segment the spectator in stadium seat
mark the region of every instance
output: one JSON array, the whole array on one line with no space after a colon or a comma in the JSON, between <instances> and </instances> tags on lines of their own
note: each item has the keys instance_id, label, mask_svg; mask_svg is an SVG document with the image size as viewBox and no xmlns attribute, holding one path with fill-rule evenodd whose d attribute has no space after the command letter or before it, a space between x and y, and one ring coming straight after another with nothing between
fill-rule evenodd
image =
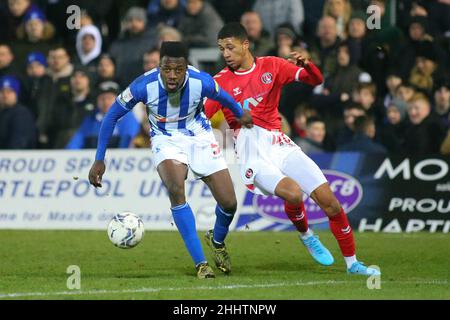
<instances>
[{"instance_id":1,"label":"spectator in stadium seat","mask_svg":"<svg viewBox=\"0 0 450 320\"><path fill-rule=\"evenodd\" d=\"M295 46L299 46L299 42L298 35L295 31L294 27L289 23L283 23L277 27L274 37L274 48L267 54L270 56L277 56L282 58L287 59Z\"/></svg>"},{"instance_id":2,"label":"spectator in stadium seat","mask_svg":"<svg viewBox=\"0 0 450 320\"><path fill-rule=\"evenodd\" d=\"M385 116L385 109L383 105L378 101L376 93L377 89L376 85L373 83L358 83L354 88L352 92L352 100L357 103L361 105L365 110L368 116L372 116L378 125L384 122Z\"/></svg>"},{"instance_id":3,"label":"spectator in stadium seat","mask_svg":"<svg viewBox=\"0 0 450 320\"><path fill-rule=\"evenodd\" d=\"M314 116L308 118L306 122L306 135L304 138L296 139L296 143L301 147L302 151L308 154L315 153L320 153L325 152L323 143L326 135L326 124L320 117Z\"/></svg>"},{"instance_id":4,"label":"spectator in stadium seat","mask_svg":"<svg viewBox=\"0 0 450 320\"><path fill-rule=\"evenodd\" d=\"M70 102L66 104L61 103L57 100L58 107L54 109L51 119L53 124L54 136L55 134L53 148L59 149L64 148L78 128L85 117L87 115L93 112L95 108L95 99L91 89L90 88L90 79L87 70L80 67L77 67L70 78Z\"/></svg>"},{"instance_id":5,"label":"spectator in stadium seat","mask_svg":"<svg viewBox=\"0 0 450 320\"><path fill-rule=\"evenodd\" d=\"M358 83L362 71L355 63L351 63L348 43L342 42L337 49L337 59L338 65L335 72L325 81L325 88L322 94L335 97L334 104L347 101L350 97L355 83Z\"/></svg>"},{"instance_id":6,"label":"spectator in stadium seat","mask_svg":"<svg viewBox=\"0 0 450 320\"><path fill-rule=\"evenodd\" d=\"M182 33L184 41L188 47L212 47L216 45L217 35L220 30L223 26L223 22L221 18L217 13L212 5L206 1L202 0L187 0L187 3L184 16L180 20L178 28Z\"/></svg>"},{"instance_id":7,"label":"spectator in stadium seat","mask_svg":"<svg viewBox=\"0 0 450 320\"><path fill-rule=\"evenodd\" d=\"M253 5L255 0L229 0L225 1L221 0L208 0L213 5L220 16L221 16L225 23L239 21L243 14L248 11L252 10Z\"/></svg>"},{"instance_id":8,"label":"spectator in stadium seat","mask_svg":"<svg viewBox=\"0 0 450 320\"><path fill-rule=\"evenodd\" d=\"M15 62L15 58L10 45L5 43L0 43L0 76L11 75L13 75L18 76L19 72Z\"/></svg>"},{"instance_id":9,"label":"spectator in stadium seat","mask_svg":"<svg viewBox=\"0 0 450 320\"><path fill-rule=\"evenodd\" d=\"M130 83L137 77L142 74L142 55L151 48L156 45L156 33L153 28L146 28L147 20L145 9L137 7L131 7L125 16L125 29L123 35L110 46L109 53L115 58L117 65L117 77L124 83Z\"/></svg>"},{"instance_id":10,"label":"spectator in stadium seat","mask_svg":"<svg viewBox=\"0 0 450 320\"><path fill-rule=\"evenodd\" d=\"M151 27L157 27L168 26L178 28L180 22L184 14L184 11L186 7L186 0L150 0L147 8L149 25Z\"/></svg>"},{"instance_id":11,"label":"spectator in stadium seat","mask_svg":"<svg viewBox=\"0 0 450 320\"><path fill-rule=\"evenodd\" d=\"M403 101L408 102L410 101L416 92L416 88L414 86L407 82L401 82L403 83L399 85L396 90L395 96Z\"/></svg>"},{"instance_id":12,"label":"spectator in stadium seat","mask_svg":"<svg viewBox=\"0 0 450 320\"><path fill-rule=\"evenodd\" d=\"M410 83L418 88L424 90L431 97L433 87L436 85L437 81L440 81L444 76L442 72L441 68L439 68L440 63L439 62L438 55L432 42L430 41L425 41L420 43L419 48L416 55L416 61L414 66L412 70L410 71L409 80Z\"/></svg>"},{"instance_id":13,"label":"spectator in stadium seat","mask_svg":"<svg viewBox=\"0 0 450 320\"><path fill-rule=\"evenodd\" d=\"M49 51L47 62L49 66L47 74L42 80L42 85L37 95L37 124L39 132L39 139L40 147L47 148L53 148L56 140L56 130L59 125L53 122L53 117L56 109L62 106L70 105L71 101L70 86L70 78L73 72L74 68L70 61L70 57L65 48L61 46L56 46Z\"/></svg>"},{"instance_id":14,"label":"spectator in stadium seat","mask_svg":"<svg viewBox=\"0 0 450 320\"><path fill-rule=\"evenodd\" d=\"M337 66L337 48L341 41L337 34L337 30L336 21L333 17L325 16L319 21L317 31L317 38L311 46L309 50L311 54L312 60L319 66L321 70L324 75L325 79L331 74L335 73Z\"/></svg>"},{"instance_id":15,"label":"spectator in stadium seat","mask_svg":"<svg viewBox=\"0 0 450 320\"><path fill-rule=\"evenodd\" d=\"M354 134L351 141L339 146L338 147L337 151L344 152L354 152L377 153L386 153L387 151L385 147L381 144L377 143L373 140L375 136L376 132L375 122L373 118L369 116L361 116L355 118L353 126L354 128Z\"/></svg>"},{"instance_id":16,"label":"spectator in stadium seat","mask_svg":"<svg viewBox=\"0 0 450 320\"><path fill-rule=\"evenodd\" d=\"M386 109L390 105L392 101L396 96L396 91L398 87L402 84L403 80L399 73L400 72L393 71L389 72L386 78L386 84L387 92L384 98L383 103Z\"/></svg>"},{"instance_id":17,"label":"spectator in stadium seat","mask_svg":"<svg viewBox=\"0 0 450 320\"><path fill-rule=\"evenodd\" d=\"M275 35L276 29L280 24L289 23L293 26L296 33L300 34L301 29L304 19L303 0L256 0L252 9L260 15L264 28L273 36Z\"/></svg>"},{"instance_id":18,"label":"spectator in stadium seat","mask_svg":"<svg viewBox=\"0 0 450 320\"><path fill-rule=\"evenodd\" d=\"M36 119L38 113L37 108L37 102L38 94L42 85L45 76L47 72L47 64L46 57L40 52L31 52L27 57L27 61L26 76L24 80L24 92L26 104L32 112Z\"/></svg>"},{"instance_id":19,"label":"spectator in stadium seat","mask_svg":"<svg viewBox=\"0 0 450 320\"><path fill-rule=\"evenodd\" d=\"M19 26L23 21L24 16L31 10L38 9L37 5L33 4L31 0L7 0L0 4L0 42L11 42L17 40L17 36L16 32Z\"/></svg>"},{"instance_id":20,"label":"spectator in stadium seat","mask_svg":"<svg viewBox=\"0 0 450 320\"><path fill-rule=\"evenodd\" d=\"M111 82L107 82L100 84L100 90L97 99L97 111L85 117L79 128L67 145L66 149L96 148L100 129L104 116L112 105L119 93L119 88L118 84ZM140 130L140 125L132 112L129 112L118 122L116 126L108 147L111 148L127 148L131 146L132 141L138 134Z\"/></svg>"},{"instance_id":21,"label":"spectator in stadium seat","mask_svg":"<svg viewBox=\"0 0 450 320\"><path fill-rule=\"evenodd\" d=\"M350 20L351 15L352 11L352 7L349 0L327 0L324 5L323 12L323 16L330 16L336 19L337 31L337 35L342 39L347 39L347 26Z\"/></svg>"},{"instance_id":22,"label":"spectator in stadium seat","mask_svg":"<svg viewBox=\"0 0 450 320\"><path fill-rule=\"evenodd\" d=\"M116 75L116 63L114 58L109 54L105 53L100 55L98 59L98 64L96 70L95 84L92 88L97 88L100 83L107 81L112 81L118 83L122 89L121 81Z\"/></svg>"},{"instance_id":23,"label":"spectator in stadium seat","mask_svg":"<svg viewBox=\"0 0 450 320\"><path fill-rule=\"evenodd\" d=\"M256 56L263 56L267 55L272 50L273 46L273 42L270 35L263 27L262 23L261 18L257 12L253 11L247 11L241 17L240 21L247 31L249 37L250 43L250 49L252 53Z\"/></svg>"},{"instance_id":24,"label":"spectator in stadium seat","mask_svg":"<svg viewBox=\"0 0 450 320\"><path fill-rule=\"evenodd\" d=\"M407 112L408 104L405 102L395 97L389 104L387 108L386 115L386 123L382 126L380 134L381 143L385 146L390 153L399 153L404 142L405 136L405 132L407 124Z\"/></svg>"},{"instance_id":25,"label":"spectator in stadium seat","mask_svg":"<svg viewBox=\"0 0 450 320\"><path fill-rule=\"evenodd\" d=\"M99 57L102 51L102 37L99 30L96 26L92 25L88 25L83 27L78 31L76 39L76 48L77 54L74 60L74 66L83 66L89 72L91 76L95 75L97 66L99 61Z\"/></svg>"},{"instance_id":26,"label":"spectator in stadium seat","mask_svg":"<svg viewBox=\"0 0 450 320\"><path fill-rule=\"evenodd\" d=\"M351 60L352 63L359 64L361 61L365 46L366 46L366 36L367 32L366 25L366 15L362 12L354 12L350 18L347 32L348 36L347 41L349 47Z\"/></svg>"},{"instance_id":27,"label":"spectator in stadium seat","mask_svg":"<svg viewBox=\"0 0 450 320\"><path fill-rule=\"evenodd\" d=\"M450 82L442 82L436 86L434 92L434 96L433 94L434 100L433 109L437 114L444 122L446 126L450 128Z\"/></svg>"},{"instance_id":28,"label":"spectator in stadium seat","mask_svg":"<svg viewBox=\"0 0 450 320\"><path fill-rule=\"evenodd\" d=\"M339 146L351 141L354 134L354 124L355 118L367 115L366 114L366 109L359 104L352 102L346 102L343 113L343 126L338 129L335 135L336 137L336 145Z\"/></svg>"},{"instance_id":29,"label":"spectator in stadium seat","mask_svg":"<svg viewBox=\"0 0 450 320\"><path fill-rule=\"evenodd\" d=\"M30 149L35 147L36 143L36 129L33 116L30 110L26 107L17 102L20 92L20 84L17 78L10 76L4 76L0 78L0 149Z\"/></svg>"},{"instance_id":30,"label":"spectator in stadium seat","mask_svg":"<svg viewBox=\"0 0 450 320\"><path fill-rule=\"evenodd\" d=\"M17 31L17 36L18 40L13 42L12 47L19 70L24 70L26 67L26 58L31 52L36 51L42 52L45 56L55 44L55 38L54 40L55 31L54 27L46 18L43 12L38 9L35 9L28 11L24 18L24 22L20 25Z\"/></svg>"},{"instance_id":31,"label":"spectator in stadium seat","mask_svg":"<svg viewBox=\"0 0 450 320\"><path fill-rule=\"evenodd\" d=\"M372 76L372 82L376 85L379 97L384 96L386 74L391 67L392 55L398 48L402 42L404 37L402 31L398 28L392 25L389 17L386 13L387 0L372 0L370 4L378 6L380 10L381 19L380 20L380 28L375 28L368 30L365 42L364 49L360 66L363 69Z\"/></svg>"},{"instance_id":32,"label":"spectator in stadium seat","mask_svg":"<svg viewBox=\"0 0 450 320\"><path fill-rule=\"evenodd\" d=\"M416 93L410 101L408 107L408 115L410 123L405 132L405 141L403 147L403 152L408 155L425 155L438 154L442 143L445 137L447 131L441 119L432 111L429 99L422 93Z\"/></svg>"},{"instance_id":33,"label":"spectator in stadium seat","mask_svg":"<svg viewBox=\"0 0 450 320\"><path fill-rule=\"evenodd\" d=\"M150 71L151 70L159 66L160 62L160 50L155 47L144 53L143 58L143 68L144 72Z\"/></svg>"},{"instance_id":34,"label":"spectator in stadium seat","mask_svg":"<svg viewBox=\"0 0 450 320\"><path fill-rule=\"evenodd\" d=\"M396 52L393 52L393 63L399 71L401 76L408 79L410 70L413 68L416 60L416 55L419 48L421 42L426 40L430 40L432 39L428 32L428 18L420 16L410 17L405 41L399 48Z\"/></svg>"},{"instance_id":35,"label":"spectator in stadium seat","mask_svg":"<svg viewBox=\"0 0 450 320\"><path fill-rule=\"evenodd\" d=\"M306 127L307 119L311 117L316 117L318 116L317 111L313 108L306 104L302 104L298 106L297 106L294 112L294 120L292 124L293 133L292 136L295 139L301 139L306 137Z\"/></svg>"}]
</instances>

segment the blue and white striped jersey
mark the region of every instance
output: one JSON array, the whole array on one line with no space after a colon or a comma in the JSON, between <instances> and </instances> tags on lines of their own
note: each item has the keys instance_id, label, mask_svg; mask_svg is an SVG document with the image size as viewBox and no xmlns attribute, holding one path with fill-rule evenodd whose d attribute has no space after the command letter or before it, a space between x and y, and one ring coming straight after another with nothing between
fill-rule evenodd
<instances>
[{"instance_id":1,"label":"blue and white striped jersey","mask_svg":"<svg viewBox=\"0 0 450 320\"><path fill-rule=\"evenodd\" d=\"M205 97L222 101L238 115L242 115L242 111L240 107L225 91L221 90L219 86L209 74L198 70L192 66L188 66L184 83L182 87L175 93L168 93L164 87L159 68L152 69L135 80L118 96L116 101L124 108L129 111L139 102L146 104L148 117L151 127L151 136L160 135L168 135L181 134L193 136L211 130L210 122L203 111L203 100Z\"/></svg>"}]
</instances>

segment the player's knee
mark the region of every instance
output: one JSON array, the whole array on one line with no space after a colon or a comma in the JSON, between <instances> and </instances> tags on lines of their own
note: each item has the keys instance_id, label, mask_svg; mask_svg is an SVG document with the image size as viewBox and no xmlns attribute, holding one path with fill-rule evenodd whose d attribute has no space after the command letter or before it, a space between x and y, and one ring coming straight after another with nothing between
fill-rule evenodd
<instances>
[{"instance_id":1,"label":"player's knee","mask_svg":"<svg viewBox=\"0 0 450 320\"><path fill-rule=\"evenodd\" d=\"M290 191L286 192L285 199L288 203L293 204L295 205L300 203L303 199L303 195L301 190L300 188L296 188L292 190L288 190Z\"/></svg>"},{"instance_id":2,"label":"player's knee","mask_svg":"<svg viewBox=\"0 0 450 320\"><path fill-rule=\"evenodd\" d=\"M233 214L234 215L237 209L237 203L236 199L231 199L226 201L225 201L221 204L221 208L227 213L229 214Z\"/></svg>"}]
</instances>

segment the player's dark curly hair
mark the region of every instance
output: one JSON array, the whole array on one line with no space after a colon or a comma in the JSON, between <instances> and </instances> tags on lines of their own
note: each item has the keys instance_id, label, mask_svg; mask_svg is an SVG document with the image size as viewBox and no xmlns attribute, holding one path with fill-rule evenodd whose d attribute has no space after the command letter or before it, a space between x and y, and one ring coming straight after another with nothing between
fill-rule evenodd
<instances>
[{"instance_id":1,"label":"player's dark curly hair","mask_svg":"<svg viewBox=\"0 0 450 320\"><path fill-rule=\"evenodd\" d=\"M177 58L185 58L186 62L188 59L188 50L184 43L177 41L166 41L162 43L160 51L160 57L161 59L165 56Z\"/></svg>"},{"instance_id":2,"label":"player's dark curly hair","mask_svg":"<svg viewBox=\"0 0 450 320\"><path fill-rule=\"evenodd\" d=\"M224 26L219 32L217 38L218 40L221 39L233 37L240 39L241 41L248 40L248 34L245 28L240 23L236 22L232 22L225 25Z\"/></svg>"}]
</instances>

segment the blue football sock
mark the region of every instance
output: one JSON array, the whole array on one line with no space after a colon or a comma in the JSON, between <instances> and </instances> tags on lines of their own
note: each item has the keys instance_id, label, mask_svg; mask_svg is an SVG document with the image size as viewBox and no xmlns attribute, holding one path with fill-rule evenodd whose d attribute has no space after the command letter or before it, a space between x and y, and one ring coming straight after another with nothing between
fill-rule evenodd
<instances>
[{"instance_id":1,"label":"blue football sock","mask_svg":"<svg viewBox=\"0 0 450 320\"><path fill-rule=\"evenodd\" d=\"M229 213L225 212L217 203L215 211L216 215L216 220L213 233L213 241L218 244L223 244L225 238L228 233L229 229L229 226L231 223L234 215L234 211L233 213Z\"/></svg>"},{"instance_id":2,"label":"blue football sock","mask_svg":"<svg viewBox=\"0 0 450 320\"><path fill-rule=\"evenodd\" d=\"M191 208L187 202L185 204L181 205L171 208L173 217L176 225L184 241L185 245L195 264L197 266L199 263L206 262L206 259L202 249L201 244L196 231L195 222L195 218Z\"/></svg>"}]
</instances>

